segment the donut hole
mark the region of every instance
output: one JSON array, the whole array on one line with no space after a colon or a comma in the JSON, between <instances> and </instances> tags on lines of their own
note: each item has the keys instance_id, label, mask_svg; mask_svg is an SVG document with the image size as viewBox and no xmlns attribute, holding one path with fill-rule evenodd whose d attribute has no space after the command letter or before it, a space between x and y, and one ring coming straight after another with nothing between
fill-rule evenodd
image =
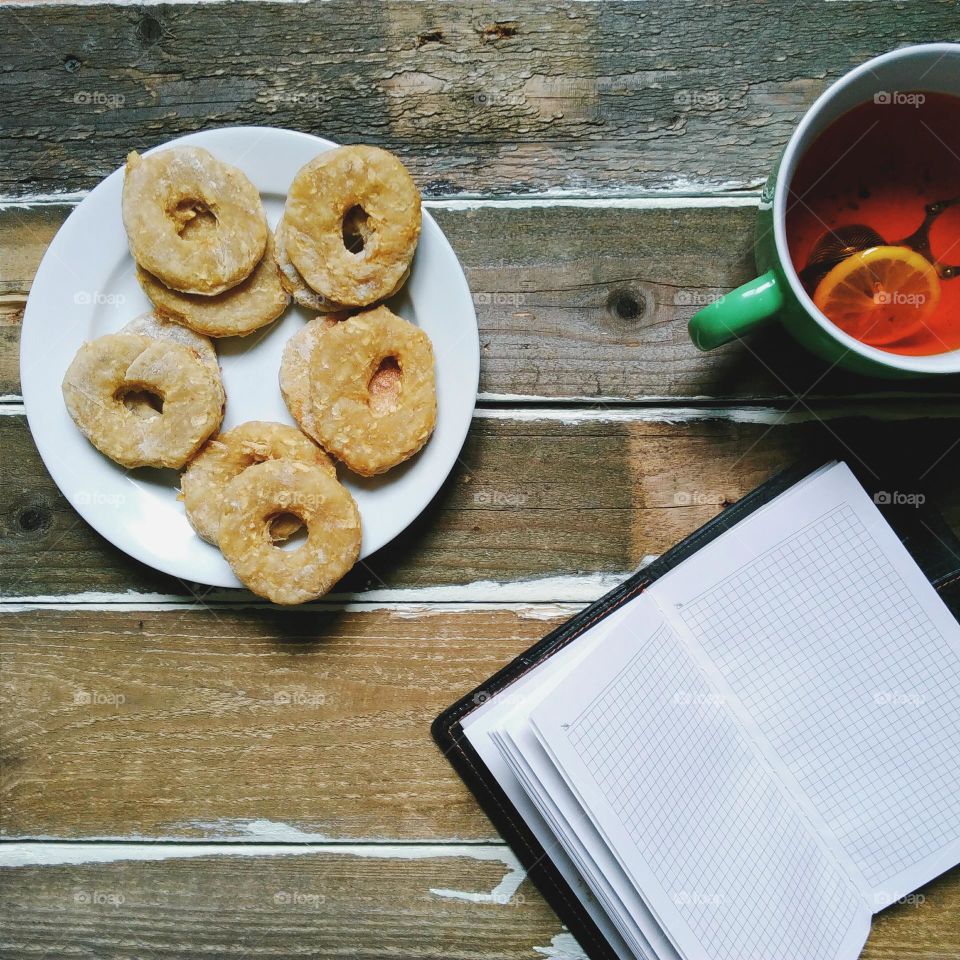
<instances>
[{"instance_id":1,"label":"donut hole","mask_svg":"<svg viewBox=\"0 0 960 960\"><path fill-rule=\"evenodd\" d=\"M277 546L281 546L285 549L294 549L296 548L285 546L301 532L305 539L305 528L300 518L295 513L288 511L280 511L265 518L268 538ZM251 441L244 444L244 469L278 458L269 444Z\"/></svg>"},{"instance_id":2,"label":"donut hole","mask_svg":"<svg viewBox=\"0 0 960 960\"><path fill-rule=\"evenodd\" d=\"M161 415L163 411L163 398L158 394L140 385L124 385L116 392L115 399L122 403L126 408L142 419L149 419Z\"/></svg>"},{"instance_id":3,"label":"donut hole","mask_svg":"<svg viewBox=\"0 0 960 960\"><path fill-rule=\"evenodd\" d=\"M280 512L267 517L266 522L268 535L274 546L285 551L291 552L297 550L305 544L308 536L308 529L299 516L290 512Z\"/></svg>"},{"instance_id":4,"label":"donut hole","mask_svg":"<svg viewBox=\"0 0 960 960\"><path fill-rule=\"evenodd\" d=\"M244 469L276 458L273 453L272 447L267 443L256 441L247 441L242 444L243 457L242 462Z\"/></svg>"},{"instance_id":5,"label":"donut hole","mask_svg":"<svg viewBox=\"0 0 960 960\"><path fill-rule=\"evenodd\" d=\"M351 254L358 255L363 252L370 238L372 231L367 213L361 205L354 205L344 213L342 224L342 238L345 249Z\"/></svg>"},{"instance_id":6,"label":"donut hole","mask_svg":"<svg viewBox=\"0 0 960 960\"><path fill-rule=\"evenodd\" d=\"M398 406L402 385L402 371L398 356L387 356L380 361L368 384L368 403L372 412L376 414L383 414L391 412Z\"/></svg>"},{"instance_id":7,"label":"donut hole","mask_svg":"<svg viewBox=\"0 0 960 960\"><path fill-rule=\"evenodd\" d=\"M186 198L179 201L168 210L168 214L175 224L178 235L185 240L193 242L202 241L216 232L218 225L217 217L211 207L202 200L194 198Z\"/></svg>"}]
</instances>

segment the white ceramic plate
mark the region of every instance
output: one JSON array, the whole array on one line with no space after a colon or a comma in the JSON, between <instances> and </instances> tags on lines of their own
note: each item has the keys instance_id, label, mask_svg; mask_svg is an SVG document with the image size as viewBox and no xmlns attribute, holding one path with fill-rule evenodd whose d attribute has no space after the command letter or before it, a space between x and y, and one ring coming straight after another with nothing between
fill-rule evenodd
<instances>
[{"instance_id":1,"label":"white ceramic plate","mask_svg":"<svg viewBox=\"0 0 960 960\"><path fill-rule=\"evenodd\" d=\"M152 307L137 283L121 217L122 168L102 181L71 214L49 247L38 270L25 311L21 349L22 387L30 428L44 462L63 494L98 532L129 555L165 573L212 586L241 586L219 551L196 536L177 497L178 474L171 470L125 470L99 453L80 433L66 411L61 392L62 377L82 342L116 330ZM363 524L362 558L367 556L399 534L426 507L450 471L465 439L475 404L479 369L479 341L472 298L459 261L434 220L424 211L422 233L408 283L390 303L392 309L425 330L433 342L437 363L438 421L433 437L414 459L378 478L367 480L342 471L340 475L358 502ZM283 345L312 315L293 305L278 322L247 337L216 340L228 400L223 429L252 419L293 423L278 388L278 374ZM187 144L205 147L217 157L244 170L261 193L271 227L279 220L289 185L301 165L336 144L310 135L273 128L242 127L212 130L183 137L162 146Z\"/></svg>"}]
</instances>

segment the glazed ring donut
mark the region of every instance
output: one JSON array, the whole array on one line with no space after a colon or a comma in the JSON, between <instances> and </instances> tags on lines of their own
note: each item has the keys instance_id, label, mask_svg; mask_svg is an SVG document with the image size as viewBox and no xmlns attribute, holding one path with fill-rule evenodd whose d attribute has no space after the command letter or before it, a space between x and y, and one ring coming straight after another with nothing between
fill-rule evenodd
<instances>
[{"instance_id":1,"label":"glazed ring donut","mask_svg":"<svg viewBox=\"0 0 960 960\"><path fill-rule=\"evenodd\" d=\"M214 158L206 149L191 147L175 147L142 157L134 151L128 155L122 197L122 213L131 253L138 264L169 287L187 293L213 295L225 291L247 277L264 255L268 229L259 193L243 172Z\"/></svg>"},{"instance_id":2,"label":"glazed ring donut","mask_svg":"<svg viewBox=\"0 0 960 960\"><path fill-rule=\"evenodd\" d=\"M192 349L214 376L222 388L221 372L216 351L210 339L174 322L165 319L153 313L148 312L127 323L118 332L122 334L137 334L163 340L170 340L178 342ZM142 416L149 417L154 415L155 409L145 397L138 398L131 393L126 395L124 402L127 407ZM221 402L225 402L225 393Z\"/></svg>"},{"instance_id":3,"label":"glazed ring donut","mask_svg":"<svg viewBox=\"0 0 960 960\"><path fill-rule=\"evenodd\" d=\"M274 234L274 247L276 262L280 272L280 281L283 287L292 297L295 303L308 309L321 313L341 312L350 309L342 304L335 303L315 291L308 285L290 259L286 249L285 223L282 217ZM409 266L400 279L395 289L387 294L387 298L393 296L404 284L409 277L410 271Z\"/></svg>"},{"instance_id":4,"label":"glazed ring donut","mask_svg":"<svg viewBox=\"0 0 960 960\"><path fill-rule=\"evenodd\" d=\"M436 419L436 393L433 348L425 332L382 306L350 318L317 336L311 359L312 381L312 412L318 439L323 447L357 473L368 477L385 471L414 455L432 434Z\"/></svg>"},{"instance_id":5,"label":"glazed ring donut","mask_svg":"<svg viewBox=\"0 0 960 960\"><path fill-rule=\"evenodd\" d=\"M112 334L84 344L68 368L62 386L67 409L81 431L102 453L125 467L182 467L219 425L223 415L223 392L221 382L190 348L182 344L134 334ZM125 406L124 396L145 391L162 399L162 410L147 418Z\"/></svg>"},{"instance_id":6,"label":"glazed ring donut","mask_svg":"<svg viewBox=\"0 0 960 960\"><path fill-rule=\"evenodd\" d=\"M313 407L311 393L312 376L311 367L313 353L318 339L324 332L348 318L349 313L317 315L286 342L283 352L279 376L280 389L289 411L303 433L320 443ZM377 398L374 402L384 403L395 391L398 384L395 368L390 364L376 373L370 384L371 395Z\"/></svg>"},{"instance_id":7,"label":"glazed ring donut","mask_svg":"<svg viewBox=\"0 0 960 960\"><path fill-rule=\"evenodd\" d=\"M136 271L138 281L158 312L179 324L207 337L245 336L277 319L289 304L290 298L282 285L274 256L273 236L268 234L266 252L251 274L235 286L218 295L204 296L179 292L168 287L157 278L138 265Z\"/></svg>"},{"instance_id":8,"label":"glazed ring donut","mask_svg":"<svg viewBox=\"0 0 960 960\"><path fill-rule=\"evenodd\" d=\"M355 502L347 490L323 468L288 460L272 460L246 468L226 485L219 533L220 549L239 579L252 591L278 604L296 604L314 599L325 593L352 568L359 556L361 541L361 521ZM296 550L283 550L273 544L270 531L272 519L282 514L294 514L307 528L306 542Z\"/></svg>"},{"instance_id":9,"label":"glazed ring donut","mask_svg":"<svg viewBox=\"0 0 960 960\"><path fill-rule=\"evenodd\" d=\"M421 227L421 204L419 192L405 167L395 156L379 148L361 145L336 148L321 154L300 169L291 184L285 208L286 249L294 266L311 288L332 302L353 306L371 305L389 296L398 288L413 259Z\"/></svg>"},{"instance_id":10,"label":"glazed ring donut","mask_svg":"<svg viewBox=\"0 0 960 960\"><path fill-rule=\"evenodd\" d=\"M181 489L188 520L199 535L212 544L217 545L225 485L233 478L252 465L275 459L287 459L318 467L335 478L336 470L328 455L294 427L279 423L250 421L211 438L190 462L181 478ZM301 526L284 516L273 524L271 531L273 540L286 539Z\"/></svg>"}]
</instances>

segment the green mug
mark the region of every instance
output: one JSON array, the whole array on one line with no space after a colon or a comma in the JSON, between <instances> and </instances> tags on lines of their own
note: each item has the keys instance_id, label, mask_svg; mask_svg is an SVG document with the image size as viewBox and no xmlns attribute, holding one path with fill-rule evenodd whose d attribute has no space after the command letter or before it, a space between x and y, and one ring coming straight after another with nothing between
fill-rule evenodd
<instances>
[{"instance_id":1,"label":"green mug","mask_svg":"<svg viewBox=\"0 0 960 960\"><path fill-rule=\"evenodd\" d=\"M903 48L864 63L828 88L806 114L786 146L761 195L755 241L755 257L760 276L696 313L689 322L689 333L695 345L704 352L734 340L774 320L779 320L796 340L829 363L872 376L899 378L960 372L960 350L928 356L907 356L890 353L860 342L835 326L813 303L793 267L788 248L785 225L789 187L802 155L829 125L852 108L893 91L927 91L960 95L960 44L938 43Z\"/></svg>"}]
</instances>

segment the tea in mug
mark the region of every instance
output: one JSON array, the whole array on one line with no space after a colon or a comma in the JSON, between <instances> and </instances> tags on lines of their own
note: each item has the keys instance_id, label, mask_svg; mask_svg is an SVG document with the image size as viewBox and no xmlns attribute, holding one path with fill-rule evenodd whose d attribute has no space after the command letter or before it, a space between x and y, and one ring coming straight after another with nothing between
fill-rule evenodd
<instances>
[{"instance_id":1,"label":"tea in mug","mask_svg":"<svg viewBox=\"0 0 960 960\"><path fill-rule=\"evenodd\" d=\"M903 355L930 355L960 349L960 97L919 91L882 93L839 118L814 142L800 162L789 190L786 229L793 266L817 307L838 327L867 345Z\"/></svg>"}]
</instances>

